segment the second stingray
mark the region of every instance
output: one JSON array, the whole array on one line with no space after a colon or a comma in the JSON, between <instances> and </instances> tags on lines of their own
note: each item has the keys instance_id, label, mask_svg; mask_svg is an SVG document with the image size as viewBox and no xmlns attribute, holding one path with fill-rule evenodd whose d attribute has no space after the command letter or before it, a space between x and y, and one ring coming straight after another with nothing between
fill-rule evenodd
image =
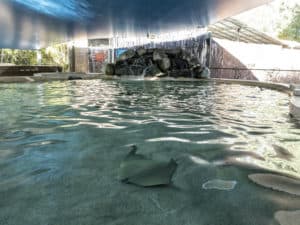
<instances>
[{"instance_id":1,"label":"second stingray","mask_svg":"<svg viewBox=\"0 0 300 225\"><path fill-rule=\"evenodd\" d=\"M172 177L177 167L177 163L172 159L168 162L166 162L150 159L145 156L141 154L137 154L137 147L133 146L131 151L125 158L122 162L120 166L120 171L119 176L120 180L124 182L133 184L144 187L151 187L156 186L167 185L171 183Z\"/></svg>"}]
</instances>

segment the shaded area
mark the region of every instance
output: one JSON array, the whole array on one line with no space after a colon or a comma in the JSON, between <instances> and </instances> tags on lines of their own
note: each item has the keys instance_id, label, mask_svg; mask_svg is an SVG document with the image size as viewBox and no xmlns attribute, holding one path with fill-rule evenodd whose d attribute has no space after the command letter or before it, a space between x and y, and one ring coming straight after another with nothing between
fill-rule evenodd
<instances>
[{"instance_id":1,"label":"shaded area","mask_svg":"<svg viewBox=\"0 0 300 225\"><path fill-rule=\"evenodd\" d=\"M158 0L147 1L133 0L124 1L120 0L87 0L78 2L73 0L63 1L41 0L43 1L29 0L23 1L15 0L13 1L1 1L0 32L1 37L0 48L38 48L56 42L61 42L75 38L79 38L86 37L91 38L98 37L109 37L118 35L123 36L145 36L149 33L158 33L198 27L203 27L213 22L268 2L268 0L255 0L251 1L241 0L229 0L225 1L217 0L191 0L187 1L173 0L162 1Z\"/></svg>"},{"instance_id":2,"label":"shaded area","mask_svg":"<svg viewBox=\"0 0 300 225\"><path fill-rule=\"evenodd\" d=\"M34 76L32 75L36 73L55 72L62 72L62 67L56 66L0 66L0 76Z\"/></svg>"}]
</instances>

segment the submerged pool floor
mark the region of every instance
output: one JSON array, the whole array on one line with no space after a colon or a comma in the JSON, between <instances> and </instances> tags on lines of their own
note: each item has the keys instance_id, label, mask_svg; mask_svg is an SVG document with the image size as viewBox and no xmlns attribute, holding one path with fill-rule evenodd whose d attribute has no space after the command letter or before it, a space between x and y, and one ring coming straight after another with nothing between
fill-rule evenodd
<instances>
[{"instance_id":1,"label":"submerged pool floor","mask_svg":"<svg viewBox=\"0 0 300 225\"><path fill-rule=\"evenodd\" d=\"M256 87L195 82L111 81L92 80L27 84L0 84L0 225L86 225L105 224L138 225L277 225L286 221L274 216L279 211L291 211L300 210L300 198L296 191L300 175L300 126L288 116L289 97L282 93ZM120 182L118 178L120 164L129 151L131 145L136 145L139 152L150 158L167 161L174 158L178 164L171 186L166 187L144 188ZM263 185L248 178L254 174L264 174L264 179L268 184ZM265 179L270 174L280 177L287 177L294 181L278 179Z\"/></svg>"}]
</instances>

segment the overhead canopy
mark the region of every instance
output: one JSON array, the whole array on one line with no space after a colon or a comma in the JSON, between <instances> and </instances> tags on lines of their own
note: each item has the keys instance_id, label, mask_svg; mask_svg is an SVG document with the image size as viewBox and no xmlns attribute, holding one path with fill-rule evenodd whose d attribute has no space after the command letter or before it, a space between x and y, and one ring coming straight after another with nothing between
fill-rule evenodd
<instances>
[{"instance_id":1,"label":"overhead canopy","mask_svg":"<svg viewBox=\"0 0 300 225\"><path fill-rule=\"evenodd\" d=\"M284 47L288 47L288 45L277 39L255 29L243 23L238 20L232 18L228 18L208 26L208 31L210 31L215 38L224 39L233 41L237 41L247 43L260 44L264 44L279 45Z\"/></svg>"},{"instance_id":2,"label":"overhead canopy","mask_svg":"<svg viewBox=\"0 0 300 225\"><path fill-rule=\"evenodd\" d=\"M54 43L62 42L80 38L103 38L115 36L146 35L150 32L154 34L189 28L202 27L219 20L265 3L271 0L173 0L69 0L2 0L0 3L0 48L20 48L24 49L29 48L36 49Z\"/></svg>"}]
</instances>

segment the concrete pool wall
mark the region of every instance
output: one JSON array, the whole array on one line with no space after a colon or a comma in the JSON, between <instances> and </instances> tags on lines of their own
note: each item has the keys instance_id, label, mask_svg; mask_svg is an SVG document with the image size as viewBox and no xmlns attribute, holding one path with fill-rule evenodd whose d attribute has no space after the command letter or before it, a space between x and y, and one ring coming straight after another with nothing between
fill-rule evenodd
<instances>
[{"instance_id":1,"label":"concrete pool wall","mask_svg":"<svg viewBox=\"0 0 300 225\"><path fill-rule=\"evenodd\" d=\"M62 67L58 66L24 66L10 65L6 65L0 64L0 77L5 76L7 77L12 76L33 76L34 73L49 73L62 72Z\"/></svg>"},{"instance_id":2,"label":"concrete pool wall","mask_svg":"<svg viewBox=\"0 0 300 225\"><path fill-rule=\"evenodd\" d=\"M290 103L290 111L291 115L298 119L300 119L300 86L292 86L291 88L293 89L293 93Z\"/></svg>"}]
</instances>

